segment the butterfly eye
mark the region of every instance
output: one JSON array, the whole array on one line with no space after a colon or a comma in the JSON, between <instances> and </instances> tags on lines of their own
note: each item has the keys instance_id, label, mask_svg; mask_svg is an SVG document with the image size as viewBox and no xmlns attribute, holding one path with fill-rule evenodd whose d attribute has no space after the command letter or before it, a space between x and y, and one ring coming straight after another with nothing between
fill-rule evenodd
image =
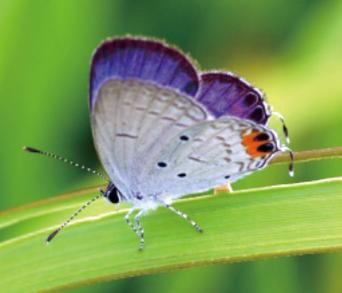
<instances>
[{"instance_id":1,"label":"butterfly eye","mask_svg":"<svg viewBox=\"0 0 342 293\"><path fill-rule=\"evenodd\" d=\"M168 165L164 162L158 162L157 166L158 165L159 167L163 167L162 168L167 166Z\"/></svg>"},{"instance_id":2,"label":"butterfly eye","mask_svg":"<svg viewBox=\"0 0 342 293\"><path fill-rule=\"evenodd\" d=\"M120 199L119 198L118 193L116 188L112 188L114 189L107 191L106 195L105 196L109 202L115 204L115 203L119 203Z\"/></svg>"},{"instance_id":3,"label":"butterfly eye","mask_svg":"<svg viewBox=\"0 0 342 293\"><path fill-rule=\"evenodd\" d=\"M227 175L223 178L228 179L230 178L230 175Z\"/></svg>"},{"instance_id":4,"label":"butterfly eye","mask_svg":"<svg viewBox=\"0 0 342 293\"><path fill-rule=\"evenodd\" d=\"M178 177L182 178L186 177L186 173L181 173L177 174Z\"/></svg>"},{"instance_id":5,"label":"butterfly eye","mask_svg":"<svg viewBox=\"0 0 342 293\"><path fill-rule=\"evenodd\" d=\"M180 140L184 141L188 141L189 139L189 137L185 135L181 135L183 136L180 136Z\"/></svg>"}]
</instances>

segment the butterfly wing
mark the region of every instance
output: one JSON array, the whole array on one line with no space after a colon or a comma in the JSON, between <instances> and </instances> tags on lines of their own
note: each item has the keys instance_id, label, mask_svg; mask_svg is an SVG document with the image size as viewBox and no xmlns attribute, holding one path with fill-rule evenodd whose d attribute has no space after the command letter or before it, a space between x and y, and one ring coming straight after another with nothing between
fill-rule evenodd
<instances>
[{"instance_id":1,"label":"butterfly wing","mask_svg":"<svg viewBox=\"0 0 342 293\"><path fill-rule=\"evenodd\" d=\"M195 96L198 91L199 85L199 77L195 68L185 54L161 41L152 39L132 37L124 37L106 40L96 49L91 62L89 96L89 102L90 110L92 110L97 98L97 94L103 83L109 79L134 79L148 81L158 85L174 89L189 96Z\"/></svg>"},{"instance_id":2,"label":"butterfly wing","mask_svg":"<svg viewBox=\"0 0 342 293\"><path fill-rule=\"evenodd\" d=\"M277 136L273 132L261 125L266 124L269 116L268 107L260 93L246 82L228 73L219 72L198 74L186 56L176 49L172 48L160 41L148 39L127 37L105 41L96 51L92 60L89 99L91 114L91 123L95 145L102 163L110 178L126 198L134 197L138 193L149 195L166 193L175 196L206 190L226 182L228 178L233 181L255 170L262 168L279 149ZM264 148L265 152L259 151L258 147Z\"/></svg>"},{"instance_id":3,"label":"butterfly wing","mask_svg":"<svg viewBox=\"0 0 342 293\"><path fill-rule=\"evenodd\" d=\"M104 42L96 51L92 60L89 99L91 114L91 122L95 145L102 163L112 181L126 197L131 197L134 192L135 180L157 151L176 133L208 117L207 113L193 98L199 87L199 80L197 72L188 59L176 49L158 41L140 38L117 38Z\"/></svg>"},{"instance_id":4,"label":"butterfly wing","mask_svg":"<svg viewBox=\"0 0 342 293\"><path fill-rule=\"evenodd\" d=\"M196 100L202 105L216 118L224 116L232 116L251 120L258 124L266 125L271 114L270 106L265 102L265 98L263 93L243 79L229 72L224 72L216 71L214 72L205 72L200 75L200 88L196 95Z\"/></svg>"},{"instance_id":5,"label":"butterfly wing","mask_svg":"<svg viewBox=\"0 0 342 293\"><path fill-rule=\"evenodd\" d=\"M148 194L160 194L167 197L175 198L182 195L204 191L223 184L228 180L232 182L256 170L262 169L276 153L280 151L279 141L276 135L272 130L247 120L231 117L223 117L216 120L202 122L182 131L170 140L151 164L152 167L146 169L144 175L142 175L139 183L143 191ZM145 181L145 178L153 178L153 181Z\"/></svg>"},{"instance_id":6,"label":"butterfly wing","mask_svg":"<svg viewBox=\"0 0 342 293\"><path fill-rule=\"evenodd\" d=\"M139 185L138 179L151 164L168 142L169 138L174 136L183 130L207 118L207 113L194 101L183 95L172 90L163 88L137 80L108 80L101 88L97 97L97 101L91 115L91 122L95 144L101 161L111 179L120 189L128 194Z\"/></svg>"}]
</instances>

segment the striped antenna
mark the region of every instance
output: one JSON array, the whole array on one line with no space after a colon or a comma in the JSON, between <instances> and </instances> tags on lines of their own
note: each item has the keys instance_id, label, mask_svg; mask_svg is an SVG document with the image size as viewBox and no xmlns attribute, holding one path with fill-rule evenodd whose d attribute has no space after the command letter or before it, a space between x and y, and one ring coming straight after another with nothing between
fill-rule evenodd
<instances>
[{"instance_id":1,"label":"striped antenna","mask_svg":"<svg viewBox=\"0 0 342 293\"><path fill-rule=\"evenodd\" d=\"M280 121L282 125L283 131L286 141L287 145L291 144L290 143L290 141L288 129L286 125L284 117L279 113L277 112L272 112L272 115L278 118Z\"/></svg>"},{"instance_id":2,"label":"striped antenna","mask_svg":"<svg viewBox=\"0 0 342 293\"><path fill-rule=\"evenodd\" d=\"M294 177L294 152L289 148L286 146L284 146L280 149L283 151L288 152L288 153L290 157L289 169L288 169L290 177Z\"/></svg>"},{"instance_id":3,"label":"striped antenna","mask_svg":"<svg viewBox=\"0 0 342 293\"><path fill-rule=\"evenodd\" d=\"M273 115L279 119L282 125L283 131L286 140L286 144L288 145L282 147L282 151L284 151L288 152L290 157L289 170L289 174L292 178L294 175L294 153L288 146L290 143L290 141L288 129L286 125L284 117L279 113L277 112L272 112L272 116Z\"/></svg>"},{"instance_id":4,"label":"striped antenna","mask_svg":"<svg viewBox=\"0 0 342 293\"><path fill-rule=\"evenodd\" d=\"M102 197L103 195L103 191L100 191L101 193L97 195L90 200L88 201L80 207L77 211L72 214L68 220L67 220L62 224L47 237L46 242L47 244L51 242L60 231L67 225L76 217L87 207L98 199Z\"/></svg>"},{"instance_id":5,"label":"striped antenna","mask_svg":"<svg viewBox=\"0 0 342 293\"><path fill-rule=\"evenodd\" d=\"M100 177L106 181L109 182L109 180L101 173L95 170L80 164L51 152L44 151L31 147L25 146L24 145L23 150L30 153L34 153L39 154L55 159L63 162L75 167L77 167L88 172L92 174Z\"/></svg>"}]
</instances>

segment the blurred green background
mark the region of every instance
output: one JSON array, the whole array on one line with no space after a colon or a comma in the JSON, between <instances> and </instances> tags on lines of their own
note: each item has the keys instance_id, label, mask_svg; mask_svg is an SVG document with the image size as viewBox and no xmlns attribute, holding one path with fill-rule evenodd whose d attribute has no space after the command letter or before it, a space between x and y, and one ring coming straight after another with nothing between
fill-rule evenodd
<instances>
[{"instance_id":1,"label":"blurred green background","mask_svg":"<svg viewBox=\"0 0 342 293\"><path fill-rule=\"evenodd\" d=\"M87 99L89 61L94 48L105 38L129 33L160 37L178 46L198 60L202 69L225 69L237 73L265 91L272 106L286 117L294 150L300 150L342 145L341 131L342 115L342 0L237 1L227 0L211 1L197 0L137 1L76 0L34 1L0 0L0 101L2 142L0 155L1 185L0 210L79 188L100 183L98 179L51 160L28 155L20 150L24 144L56 152L91 166L99 167L90 132ZM341 254L330 254L282 258L238 264L199 268L111 282L71 290L67 292L185 292L309 292L342 292L341 270L342 264ZM341 161L336 159L296 165L296 178L289 178L284 165L270 167L235 184L236 189L317 179L341 175ZM279 128L279 123L273 121L272 125Z\"/></svg>"}]
</instances>

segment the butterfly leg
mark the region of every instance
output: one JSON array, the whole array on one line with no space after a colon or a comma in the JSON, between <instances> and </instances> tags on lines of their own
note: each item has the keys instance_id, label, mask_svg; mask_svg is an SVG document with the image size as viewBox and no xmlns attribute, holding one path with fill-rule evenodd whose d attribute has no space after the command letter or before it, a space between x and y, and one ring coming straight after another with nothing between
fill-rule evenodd
<instances>
[{"instance_id":1,"label":"butterfly leg","mask_svg":"<svg viewBox=\"0 0 342 293\"><path fill-rule=\"evenodd\" d=\"M198 223L197 223L186 214L175 208L169 204L165 203L163 203L166 208L167 208L174 213L181 217L187 221L194 227L196 231L202 233L203 231L203 230Z\"/></svg>"},{"instance_id":2,"label":"butterfly leg","mask_svg":"<svg viewBox=\"0 0 342 293\"><path fill-rule=\"evenodd\" d=\"M125 217L126 222L131 229L138 235L138 231L136 225L132 223L132 222L130 218L131 214L135 211L136 208L132 207L134 208L131 208L125 216L124 219Z\"/></svg>"},{"instance_id":3,"label":"butterfly leg","mask_svg":"<svg viewBox=\"0 0 342 293\"><path fill-rule=\"evenodd\" d=\"M144 248L145 241L144 238L144 229L140 221L141 216L144 214L145 210L140 210L137 214L134 219L135 219L135 225L140 242L139 246L139 250L143 250Z\"/></svg>"},{"instance_id":4,"label":"butterfly leg","mask_svg":"<svg viewBox=\"0 0 342 293\"><path fill-rule=\"evenodd\" d=\"M137 215L134 218L134 222L133 224L130 218L131 214L137 209L133 207L134 208L131 208L125 216L125 218L126 222L131 229L135 232L138 237L140 241L139 250L142 250L144 247L144 230L140 222L140 218L144 211L144 210L139 211Z\"/></svg>"}]
</instances>

